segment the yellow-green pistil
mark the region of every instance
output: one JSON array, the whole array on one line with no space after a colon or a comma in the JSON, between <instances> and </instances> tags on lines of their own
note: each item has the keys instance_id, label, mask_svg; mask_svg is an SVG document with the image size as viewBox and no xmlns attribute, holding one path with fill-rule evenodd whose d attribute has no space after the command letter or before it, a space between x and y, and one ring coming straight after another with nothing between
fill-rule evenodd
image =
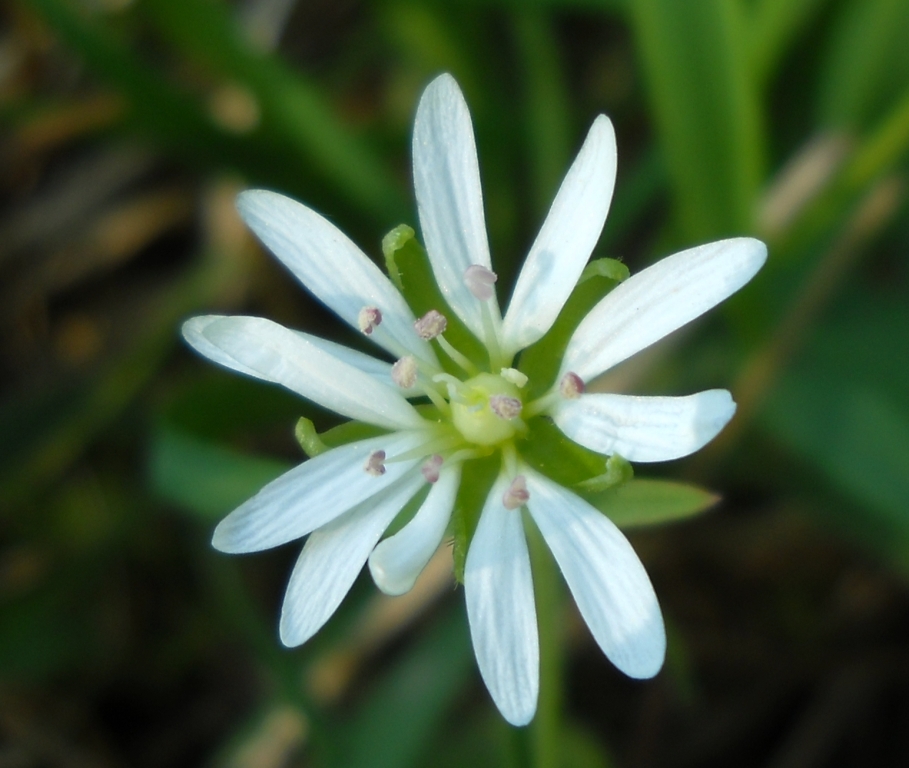
<instances>
[{"instance_id":1,"label":"yellow-green pistil","mask_svg":"<svg viewBox=\"0 0 909 768\"><path fill-rule=\"evenodd\" d=\"M456 396L451 399L452 420L455 427L466 440L477 445L494 446L509 440L525 427L520 417L521 401L519 389L501 376L489 373L483 373L466 381L458 388Z\"/></svg>"}]
</instances>

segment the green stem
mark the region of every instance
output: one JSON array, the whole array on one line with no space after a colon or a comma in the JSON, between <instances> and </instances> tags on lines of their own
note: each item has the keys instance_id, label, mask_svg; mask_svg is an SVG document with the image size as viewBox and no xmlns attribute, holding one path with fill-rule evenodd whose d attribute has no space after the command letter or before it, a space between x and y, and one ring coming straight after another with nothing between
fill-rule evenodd
<instances>
[{"instance_id":1,"label":"green stem","mask_svg":"<svg viewBox=\"0 0 909 768\"><path fill-rule=\"evenodd\" d=\"M529 730L533 759L533 768L559 768L560 744L563 664L562 651L562 589L558 569L541 535L535 526L528 525L527 530L533 574L540 643L540 693L537 712Z\"/></svg>"}]
</instances>

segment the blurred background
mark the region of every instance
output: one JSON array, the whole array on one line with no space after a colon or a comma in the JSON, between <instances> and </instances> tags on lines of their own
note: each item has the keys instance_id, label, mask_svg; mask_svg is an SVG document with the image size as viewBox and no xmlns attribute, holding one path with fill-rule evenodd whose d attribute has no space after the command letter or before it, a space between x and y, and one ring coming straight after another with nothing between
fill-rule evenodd
<instances>
[{"instance_id":1,"label":"blurred background","mask_svg":"<svg viewBox=\"0 0 909 768\"><path fill-rule=\"evenodd\" d=\"M779 768L909 765L909 209L909 2L902 0L632 0L12 0L0 14L0 767L62 766L410 767L559 765L568 768L733 766ZM181 319L210 311L251 313L347 341L338 325L249 237L232 209L235 192L252 185L282 190L325 214L374 257L385 231L416 219L409 177L409 135L419 92L441 70L458 78L474 116L492 248L504 295L574 154L597 113L610 114L618 134L619 172L614 204L596 255L622 258L634 272L674 250L730 235L757 235L770 245L769 264L733 301L620 370L609 386L637 393L685 394L710 387L729 387L740 406L736 418L716 442L689 460L637 471L701 484L722 497L709 513L668 526L628 531L662 601L671 639L668 665L654 681L632 682L611 668L566 600L564 709L557 756L529 758L479 682L466 633L462 596L442 555L407 598L386 599L363 576L332 622L306 647L288 652L277 641L278 608L297 545L248 557L226 557L209 549L211 529L222 515L302 456L292 434L298 416L333 422L289 394L221 371L190 354L178 338Z\"/></svg>"}]
</instances>

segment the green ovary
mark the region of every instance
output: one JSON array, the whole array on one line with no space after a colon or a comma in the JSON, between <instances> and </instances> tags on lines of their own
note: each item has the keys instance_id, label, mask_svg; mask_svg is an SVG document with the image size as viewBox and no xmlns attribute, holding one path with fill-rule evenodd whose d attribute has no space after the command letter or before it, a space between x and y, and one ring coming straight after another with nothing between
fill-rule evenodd
<instances>
[{"instance_id":1,"label":"green ovary","mask_svg":"<svg viewBox=\"0 0 909 768\"><path fill-rule=\"evenodd\" d=\"M493 446L510 439L524 426L520 417L509 419L502 418L490 408L489 397L496 395L500 395L520 400L520 392L516 386L495 374L483 373L463 383L458 392L458 397L451 401L452 417L453 424L466 440L478 445Z\"/></svg>"}]
</instances>

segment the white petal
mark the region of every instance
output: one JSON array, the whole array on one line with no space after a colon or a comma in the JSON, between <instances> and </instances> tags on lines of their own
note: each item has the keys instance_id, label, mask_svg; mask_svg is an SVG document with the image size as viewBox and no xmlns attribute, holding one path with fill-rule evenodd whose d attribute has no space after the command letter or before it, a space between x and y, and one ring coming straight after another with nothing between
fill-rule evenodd
<instances>
[{"instance_id":1,"label":"white petal","mask_svg":"<svg viewBox=\"0 0 909 768\"><path fill-rule=\"evenodd\" d=\"M465 595L472 642L482 677L503 717L513 725L524 725L532 719L536 709L539 684L539 654L538 633L530 564L520 510L507 510L502 503L503 496L513 479L503 476L493 485L468 551L465 567Z\"/></svg>"},{"instance_id":2,"label":"white petal","mask_svg":"<svg viewBox=\"0 0 909 768\"><path fill-rule=\"evenodd\" d=\"M460 481L460 466L456 465L442 470L425 501L412 519L399 532L379 543L369 558L369 568L376 584L385 594L400 595L409 591L424 568L440 545L450 519Z\"/></svg>"},{"instance_id":3,"label":"white petal","mask_svg":"<svg viewBox=\"0 0 909 768\"><path fill-rule=\"evenodd\" d=\"M224 319L226 316L216 315L192 317L182 325L182 334L185 340L195 351L219 365L249 376L267 381L274 381L262 372L250 369L209 341L204 335L205 328L214 322Z\"/></svg>"},{"instance_id":4,"label":"white petal","mask_svg":"<svg viewBox=\"0 0 909 768\"><path fill-rule=\"evenodd\" d=\"M575 286L599 238L609 210L615 184L617 155L615 135L611 121L602 114L595 121L583 146L565 178L520 273L503 324L503 345L511 355L540 339L551 327Z\"/></svg>"},{"instance_id":5,"label":"white petal","mask_svg":"<svg viewBox=\"0 0 909 768\"><path fill-rule=\"evenodd\" d=\"M727 298L750 280L766 260L767 248L762 242L749 238L736 238L699 246L667 257L631 277L613 290L597 304L579 325L568 344L561 372L573 371L586 382L694 319Z\"/></svg>"},{"instance_id":6,"label":"white petal","mask_svg":"<svg viewBox=\"0 0 909 768\"><path fill-rule=\"evenodd\" d=\"M305 462L277 478L221 521L214 531L212 545L218 550L229 553L253 552L275 547L303 536L385 489L418 463L419 459L386 463L386 473L377 477L363 469L367 460L375 451L384 450L389 459L417 447L425 438L419 434L408 432L384 435L338 447Z\"/></svg>"},{"instance_id":7,"label":"white petal","mask_svg":"<svg viewBox=\"0 0 909 768\"><path fill-rule=\"evenodd\" d=\"M715 389L684 397L652 397L591 393L575 399L560 400L550 413L561 430L574 441L594 451L605 454L618 454L629 461L638 462L668 461L686 456L700 449L716 436L733 416L736 406L728 390Z\"/></svg>"},{"instance_id":8,"label":"white petal","mask_svg":"<svg viewBox=\"0 0 909 768\"><path fill-rule=\"evenodd\" d=\"M565 489L531 470L527 470L526 476L529 493L528 508L560 567L581 614L603 652L620 671L633 678L650 678L659 671L664 661L666 645L665 631L658 602L646 571L628 541L612 522L586 502Z\"/></svg>"},{"instance_id":9,"label":"white petal","mask_svg":"<svg viewBox=\"0 0 909 768\"><path fill-rule=\"evenodd\" d=\"M412 325L415 319L403 298L391 282L367 256L345 235L325 218L303 205L285 196L265 190L249 190L238 195L237 206L243 219L259 238L316 297L355 329L359 330L358 317L363 307L376 307L382 312L382 321L369 338L399 358L406 351L437 366L435 356L428 344L417 336Z\"/></svg>"},{"instance_id":10,"label":"white petal","mask_svg":"<svg viewBox=\"0 0 909 768\"><path fill-rule=\"evenodd\" d=\"M370 375L341 361L303 336L267 319L235 316L217 319L207 323L201 331L201 335L209 345L219 351L219 362L223 364L229 359L234 361L233 369L253 371L259 378L278 383L324 407L347 417L391 429L425 426L425 422L398 389L385 385Z\"/></svg>"},{"instance_id":11,"label":"white petal","mask_svg":"<svg viewBox=\"0 0 909 768\"><path fill-rule=\"evenodd\" d=\"M246 375L268 381L274 381L265 377L263 372L249 369L208 341L203 334L204 330L208 325L225 317L220 315L196 316L183 323L182 332L185 340L199 353L218 364ZM370 375L390 387L394 386L391 376L391 363L379 359L337 343L300 331L294 332L302 338L345 363L354 367ZM401 390L407 397L419 394L418 390Z\"/></svg>"},{"instance_id":12,"label":"white petal","mask_svg":"<svg viewBox=\"0 0 909 768\"><path fill-rule=\"evenodd\" d=\"M345 363L365 373L405 397L415 397L425 394L418 386L403 388L393 382L392 375L392 364L341 344L334 342L300 331L293 331L310 343L335 357Z\"/></svg>"},{"instance_id":13,"label":"white petal","mask_svg":"<svg viewBox=\"0 0 909 768\"><path fill-rule=\"evenodd\" d=\"M293 331L299 336L309 343L326 352L341 361L369 375L387 386L408 396L418 394L416 390L412 391L400 389L393 382L391 376L392 364L341 344L334 342L300 331Z\"/></svg>"},{"instance_id":14,"label":"white petal","mask_svg":"<svg viewBox=\"0 0 909 768\"><path fill-rule=\"evenodd\" d=\"M412 473L381 493L312 533L305 544L292 573L283 604L280 625L280 639L286 646L293 647L303 643L319 630L334 612L349 590L383 532L406 503L416 493L423 481L418 471Z\"/></svg>"},{"instance_id":15,"label":"white petal","mask_svg":"<svg viewBox=\"0 0 909 768\"><path fill-rule=\"evenodd\" d=\"M455 80L445 73L429 84L420 101L415 120L413 140L413 169L415 190L423 238L436 279L449 305L478 338L485 339L481 302L468 290L463 274L473 263L491 269L476 148L470 115L464 98ZM493 296L494 316L499 317Z\"/></svg>"}]
</instances>

